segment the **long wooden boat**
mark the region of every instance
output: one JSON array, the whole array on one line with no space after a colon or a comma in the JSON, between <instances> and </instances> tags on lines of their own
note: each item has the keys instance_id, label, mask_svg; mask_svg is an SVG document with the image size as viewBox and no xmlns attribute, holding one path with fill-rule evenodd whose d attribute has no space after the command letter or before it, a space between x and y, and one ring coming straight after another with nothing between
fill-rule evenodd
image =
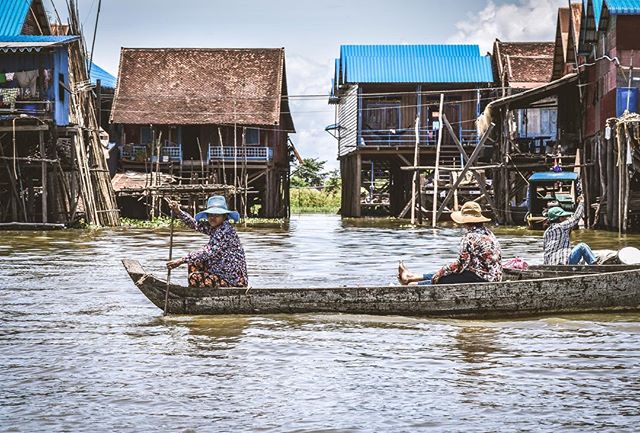
<instances>
[{"instance_id":1,"label":"long wooden boat","mask_svg":"<svg viewBox=\"0 0 640 433\"><path fill-rule=\"evenodd\" d=\"M168 313L199 315L297 313L333 312L359 314L427 316L470 318L492 318L592 312L615 312L640 310L640 268L596 274L583 274L565 277L454 285L312 288L194 288L173 284L169 285L168 302ZM123 264L135 284L149 300L159 308L164 309L166 281L147 273L137 260L123 260Z\"/></svg>"},{"instance_id":2,"label":"long wooden boat","mask_svg":"<svg viewBox=\"0 0 640 433\"><path fill-rule=\"evenodd\" d=\"M552 278L566 276L572 276L586 274L593 274L615 272L640 269L640 265L612 264L604 265L532 265L526 270L518 270L504 269L505 278L509 280Z\"/></svg>"}]
</instances>

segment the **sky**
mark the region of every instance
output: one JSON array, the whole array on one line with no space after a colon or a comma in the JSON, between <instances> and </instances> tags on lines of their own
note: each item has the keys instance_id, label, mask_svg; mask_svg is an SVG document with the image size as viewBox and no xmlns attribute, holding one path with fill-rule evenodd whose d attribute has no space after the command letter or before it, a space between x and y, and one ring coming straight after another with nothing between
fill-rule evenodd
<instances>
[{"instance_id":1,"label":"sky","mask_svg":"<svg viewBox=\"0 0 640 433\"><path fill-rule=\"evenodd\" d=\"M93 58L94 62L117 76L120 48L163 47L262 48L284 47L289 95L320 95L291 101L291 110L297 132L291 138L303 158L317 158L326 162L325 169L337 169L337 141L323 129L335 122L333 106L328 105L326 96L330 89L334 59L339 56L339 47L343 44L425 44L464 43L479 44L482 53L490 51L495 37L505 41L554 41L558 7L566 7L569 0L402 0L388 1L358 0L103 0L101 4ZM93 36L99 0L78 0L80 15L89 48ZM66 0L44 0L45 6L53 14L52 3L66 22Z\"/></svg>"}]
</instances>

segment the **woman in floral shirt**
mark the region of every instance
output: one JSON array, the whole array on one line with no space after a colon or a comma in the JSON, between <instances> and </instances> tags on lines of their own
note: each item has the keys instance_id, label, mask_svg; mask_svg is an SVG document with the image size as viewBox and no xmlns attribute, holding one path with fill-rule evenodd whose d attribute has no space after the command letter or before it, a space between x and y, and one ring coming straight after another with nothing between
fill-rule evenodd
<instances>
[{"instance_id":1,"label":"woman in floral shirt","mask_svg":"<svg viewBox=\"0 0 640 433\"><path fill-rule=\"evenodd\" d=\"M461 241L458 257L454 262L444 266L433 274L413 274L408 271L402 262L400 262L398 278L402 284L446 284L502 281L501 249L495 235L483 224L491 220L482 215L480 206L474 202L466 202L459 212L452 212L451 217L455 222L464 226L465 232Z\"/></svg>"},{"instance_id":2,"label":"woman in floral shirt","mask_svg":"<svg viewBox=\"0 0 640 433\"><path fill-rule=\"evenodd\" d=\"M170 206L174 214L184 222L189 227L210 236L208 244L202 248L189 254L182 258L167 262L167 268L172 269L186 263L188 267L188 281L190 287L243 287L248 285L245 255L238 236L229 219L239 222L239 214L235 211L228 210L225 198L221 196L213 196L208 199L207 209L197 214L195 218L180 209L179 203L171 201Z\"/></svg>"}]
</instances>

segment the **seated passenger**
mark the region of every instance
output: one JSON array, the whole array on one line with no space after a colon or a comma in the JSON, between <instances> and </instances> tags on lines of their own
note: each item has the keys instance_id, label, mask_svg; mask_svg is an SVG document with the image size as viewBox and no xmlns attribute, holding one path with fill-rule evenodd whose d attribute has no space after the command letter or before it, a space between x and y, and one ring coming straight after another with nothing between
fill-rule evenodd
<instances>
[{"instance_id":1,"label":"seated passenger","mask_svg":"<svg viewBox=\"0 0 640 433\"><path fill-rule=\"evenodd\" d=\"M502 280L501 250L495 235L483 224L491 220L482 215L480 206L475 202L466 202L458 212L452 212L451 217L454 222L463 225L464 231L458 256L454 262L444 266L436 272L431 274L414 274L408 271L401 260L398 271L398 279L403 285L412 284L424 285L431 284L447 284L485 282L497 282Z\"/></svg>"},{"instance_id":2,"label":"seated passenger","mask_svg":"<svg viewBox=\"0 0 640 433\"><path fill-rule=\"evenodd\" d=\"M580 195L577 199L578 205L574 213L566 211L559 206L553 207L547 212L547 218L550 224L544 233L544 265L572 265L580 263L582 259L586 264L591 265L596 263L596 258L591 249L586 243L579 243L572 250L570 246L570 236L571 230L577 226L581 217L582 217L584 208L583 197Z\"/></svg>"},{"instance_id":3,"label":"seated passenger","mask_svg":"<svg viewBox=\"0 0 640 433\"><path fill-rule=\"evenodd\" d=\"M221 196L213 196L208 199L207 208L193 217L189 214L181 210L178 202L171 201L170 206L174 214L184 222L187 226L210 236L208 244L199 250L190 253L182 258L167 262L167 268L172 269L186 263L188 267L188 283L190 287L244 287L248 285L248 281L245 256L240 240L234 228L229 222L229 218L238 223L239 213L228 209L225 198Z\"/></svg>"}]
</instances>

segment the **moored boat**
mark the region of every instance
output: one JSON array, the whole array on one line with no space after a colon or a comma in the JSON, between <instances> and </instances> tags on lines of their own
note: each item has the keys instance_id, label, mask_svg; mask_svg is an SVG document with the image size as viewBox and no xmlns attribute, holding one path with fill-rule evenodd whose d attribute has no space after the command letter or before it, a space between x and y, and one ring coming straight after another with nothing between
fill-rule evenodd
<instances>
[{"instance_id":1,"label":"moored boat","mask_svg":"<svg viewBox=\"0 0 640 433\"><path fill-rule=\"evenodd\" d=\"M196 288L172 284L168 288L168 313L200 315L300 313L334 312L360 314L424 316L468 318L492 318L592 312L616 312L640 309L640 268L602 273L486 283L416 286L370 286L319 288ZM150 301L159 308L164 309L166 281L147 273L137 260L122 260L125 268L135 284Z\"/></svg>"}]
</instances>

